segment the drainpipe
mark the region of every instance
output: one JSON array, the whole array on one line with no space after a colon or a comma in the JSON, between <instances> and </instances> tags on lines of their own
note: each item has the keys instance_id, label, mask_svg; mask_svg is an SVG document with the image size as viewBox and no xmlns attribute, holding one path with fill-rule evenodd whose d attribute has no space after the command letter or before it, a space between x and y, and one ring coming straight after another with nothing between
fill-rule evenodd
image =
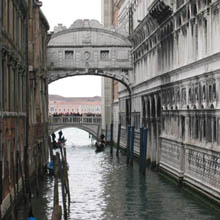
<instances>
[{"instance_id":1,"label":"drainpipe","mask_svg":"<svg viewBox=\"0 0 220 220\"><path fill-rule=\"evenodd\" d=\"M0 0L0 219L2 219L1 213L2 197L2 188L3 190L2 183L2 127L3 109L3 105L2 101L3 99L2 95L3 91L3 85L2 81L3 77L2 76L3 73L2 68L2 0Z\"/></svg>"}]
</instances>

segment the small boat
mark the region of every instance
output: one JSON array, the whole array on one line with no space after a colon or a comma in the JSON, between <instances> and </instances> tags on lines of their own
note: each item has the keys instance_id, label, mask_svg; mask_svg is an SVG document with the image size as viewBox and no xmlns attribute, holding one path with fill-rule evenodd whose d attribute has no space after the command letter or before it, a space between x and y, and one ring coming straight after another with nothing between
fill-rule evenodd
<instances>
[{"instance_id":1,"label":"small boat","mask_svg":"<svg viewBox=\"0 0 220 220\"><path fill-rule=\"evenodd\" d=\"M96 142L95 147L96 145L96 151L94 152L98 153L104 151L104 145L105 144Z\"/></svg>"},{"instance_id":2,"label":"small boat","mask_svg":"<svg viewBox=\"0 0 220 220\"><path fill-rule=\"evenodd\" d=\"M48 164L47 167L49 174L49 175L53 175L54 173L54 164L52 159Z\"/></svg>"}]
</instances>

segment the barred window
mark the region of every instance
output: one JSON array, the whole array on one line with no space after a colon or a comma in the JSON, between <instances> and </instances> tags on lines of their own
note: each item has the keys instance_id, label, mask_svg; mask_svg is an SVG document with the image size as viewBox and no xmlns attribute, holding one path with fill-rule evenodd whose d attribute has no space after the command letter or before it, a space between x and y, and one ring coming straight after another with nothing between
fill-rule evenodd
<instances>
[{"instance_id":1,"label":"barred window","mask_svg":"<svg viewBox=\"0 0 220 220\"><path fill-rule=\"evenodd\" d=\"M103 60L109 60L109 51L108 50L104 50L100 52L100 59Z\"/></svg>"},{"instance_id":2,"label":"barred window","mask_svg":"<svg viewBox=\"0 0 220 220\"><path fill-rule=\"evenodd\" d=\"M65 51L65 59L73 59L73 51Z\"/></svg>"}]
</instances>

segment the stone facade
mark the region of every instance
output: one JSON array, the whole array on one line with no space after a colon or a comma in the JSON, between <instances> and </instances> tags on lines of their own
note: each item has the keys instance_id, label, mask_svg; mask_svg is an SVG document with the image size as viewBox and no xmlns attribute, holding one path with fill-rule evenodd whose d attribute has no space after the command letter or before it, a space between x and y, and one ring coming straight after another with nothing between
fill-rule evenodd
<instances>
[{"instance_id":1,"label":"stone facade","mask_svg":"<svg viewBox=\"0 0 220 220\"><path fill-rule=\"evenodd\" d=\"M153 165L157 165L175 177L182 180L187 184L193 186L219 201L220 195L220 159L219 155L220 149L220 140L218 135L220 126L219 121L220 102L219 97L220 50L219 41L220 31L218 27L220 23L219 0L204 1L200 0L171 0L167 1L149 0L125 0L119 10L118 19L119 26L121 26L129 32L129 38L132 42L133 46L132 54L134 71L132 81L132 121L136 129L136 136L139 137L139 126L143 124L149 128L147 158ZM126 130L126 115L128 114L129 98L126 90L119 88L120 120ZM136 141L135 152L139 153L139 143ZM122 137L122 146L126 146L126 139Z\"/></svg>"},{"instance_id":2,"label":"stone facade","mask_svg":"<svg viewBox=\"0 0 220 220\"><path fill-rule=\"evenodd\" d=\"M47 133L46 125L44 128L46 118L42 119L41 123L37 124L37 122L34 124L29 116L34 112L42 118L43 111L47 117L47 83L45 80L44 88L42 82L40 75L36 81L37 86L33 87L32 74L36 65L39 70L45 65L38 63L33 63L31 59L39 52L42 54L39 62L45 59L46 51L42 51L42 47L46 49L48 24L39 8L40 5L38 1L33 1L19 0L15 1L11 0L2 0L0 13L4 13L0 17L1 26L0 45L1 49L0 53L1 55L0 84L1 96L0 100L1 128L0 158L1 166L0 202L1 206L1 215L4 216L10 205L10 195L13 198L16 193L21 190L21 175L25 176L26 184L29 176L36 170L39 160L33 165L34 152L36 152L37 146L42 143L39 139L35 132L32 131L33 126L40 127L45 129L45 136ZM40 98L39 102L45 99L45 109L39 108L36 109L37 104L36 100L32 101L32 105L28 108L28 103L31 102L34 92L36 97ZM42 153L42 164L46 162L47 153L44 154L46 143L41 145ZM34 9L29 12L35 12L31 18L28 18L28 9ZM33 39L30 39L34 30L36 31ZM22 172L19 168L18 164L21 164ZM29 48L32 44L34 49ZM27 170L30 164L30 171ZM45 38L44 42L40 41ZM45 140L48 140L46 135ZM34 25L33 29L30 28Z\"/></svg>"},{"instance_id":3,"label":"stone facade","mask_svg":"<svg viewBox=\"0 0 220 220\"><path fill-rule=\"evenodd\" d=\"M29 157L29 161L26 167L29 167L29 171L28 171L31 176L36 175L47 164L48 158L48 90L47 67L47 47L48 39L47 32L49 29L49 25L45 17L40 8L42 4L38 1L34 0L29 2L29 10L30 16L28 22L28 77L28 95L27 104L29 108L28 115L28 131L27 135L28 139L28 150L27 154Z\"/></svg>"}]
</instances>

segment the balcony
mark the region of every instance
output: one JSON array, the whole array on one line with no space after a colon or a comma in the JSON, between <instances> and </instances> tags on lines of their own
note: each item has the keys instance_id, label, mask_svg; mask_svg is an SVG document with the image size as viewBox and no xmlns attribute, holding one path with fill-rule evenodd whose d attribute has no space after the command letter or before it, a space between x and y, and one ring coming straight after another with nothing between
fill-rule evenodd
<instances>
[{"instance_id":1,"label":"balcony","mask_svg":"<svg viewBox=\"0 0 220 220\"><path fill-rule=\"evenodd\" d=\"M170 0L155 0L149 8L149 12L150 14L158 23L159 24L163 23L168 17L172 15L173 11L172 6L172 1Z\"/></svg>"}]
</instances>

